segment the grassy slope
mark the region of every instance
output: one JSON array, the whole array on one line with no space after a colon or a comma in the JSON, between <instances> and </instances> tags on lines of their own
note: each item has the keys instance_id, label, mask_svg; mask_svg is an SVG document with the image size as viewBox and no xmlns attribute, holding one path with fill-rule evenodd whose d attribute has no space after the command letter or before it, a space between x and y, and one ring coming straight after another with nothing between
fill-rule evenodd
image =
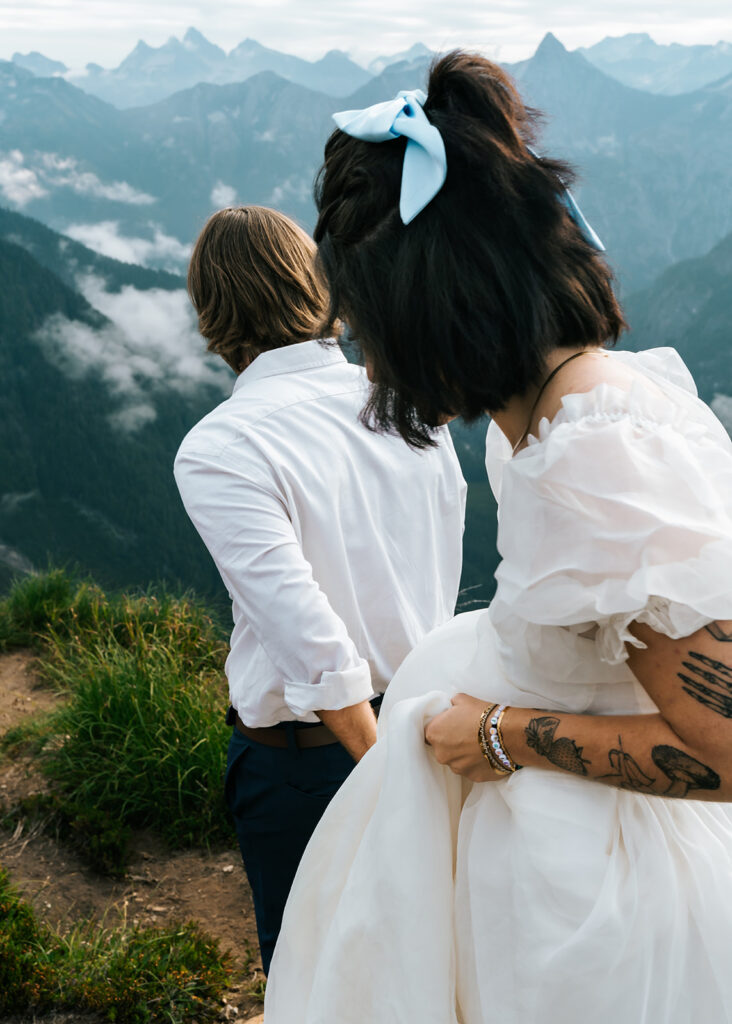
<instances>
[{"instance_id":1,"label":"grassy slope","mask_svg":"<svg viewBox=\"0 0 732 1024\"><path fill-rule=\"evenodd\" d=\"M218 844L231 839L222 792L228 730L223 719L228 697L223 668L226 649L224 634L199 606L188 599L149 594L109 596L92 584L75 582L60 569L18 581L0 606L0 650L29 645L39 648L41 678L69 695L62 709L50 715L41 728L17 731L3 741L7 751L35 745L40 766L54 783L54 795L43 811L52 810L64 831L84 840L84 852L98 868L124 870L129 827L154 827L174 846Z\"/></svg>"}]
</instances>

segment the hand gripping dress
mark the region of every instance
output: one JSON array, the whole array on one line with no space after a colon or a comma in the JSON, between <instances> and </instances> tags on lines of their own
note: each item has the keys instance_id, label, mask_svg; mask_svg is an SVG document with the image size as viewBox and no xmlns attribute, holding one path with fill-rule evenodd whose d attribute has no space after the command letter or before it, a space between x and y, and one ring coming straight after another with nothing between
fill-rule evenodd
<instances>
[{"instance_id":1,"label":"hand gripping dress","mask_svg":"<svg viewBox=\"0 0 732 1024\"><path fill-rule=\"evenodd\" d=\"M690 375L673 349L610 354L633 369L631 389L601 384L588 393L566 396L560 413L515 458L495 424L487 438L487 470L499 503L498 591L490 609L464 614L432 633L408 657L388 689L380 721L380 738L331 803L306 852L289 901L269 980L265 1008L265 1024L727 1024L732 1020L732 805L644 795L544 769L525 768L505 781L471 785L437 764L423 741L424 721L445 708L456 690L524 707L606 715L654 712L655 706L627 668L628 624L637 619L674 638L686 636L712 620L732 618L732 443L720 423L697 397Z\"/></svg>"}]
</instances>

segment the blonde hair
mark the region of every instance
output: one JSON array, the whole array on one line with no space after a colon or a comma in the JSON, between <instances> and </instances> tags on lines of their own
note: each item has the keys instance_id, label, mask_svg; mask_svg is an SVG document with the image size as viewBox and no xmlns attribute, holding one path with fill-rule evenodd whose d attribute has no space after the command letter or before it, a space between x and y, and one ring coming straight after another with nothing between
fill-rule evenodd
<instances>
[{"instance_id":1,"label":"blonde hair","mask_svg":"<svg viewBox=\"0 0 732 1024\"><path fill-rule=\"evenodd\" d=\"M208 343L208 350L220 355L238 374L259 352L317 338L334 336L338 325L330 318L328 289L315 264L316 248L311 238L290 219L272 209L255 206L219 210L207 222L196 242L191 258L187 278L188 292L198 315L199 330Z\"/></svg>"}]
</instances>

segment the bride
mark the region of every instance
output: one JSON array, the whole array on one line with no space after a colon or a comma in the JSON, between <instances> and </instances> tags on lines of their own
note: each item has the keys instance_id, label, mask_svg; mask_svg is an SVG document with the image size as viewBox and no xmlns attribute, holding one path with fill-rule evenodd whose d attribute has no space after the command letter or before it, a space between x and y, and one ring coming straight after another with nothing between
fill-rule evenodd
<instances>
[{"instance_id":1,"label":"bride","mask_svg":"<svg viewBox=\"0 0 732 1024\"><path fill-rule=\"evenodd\" d=\"M265 1007L265 1024L725 1024L732 1020L732 685L732 445L673 349L628 354L604 349L625 327L598 239L566 189L570 168L533 151L534 122L504 71L482 58L453 52L433 65L427 95L407 92L390 103L337 115L318 185L319 219L316 236L335 307L361 340L374 387L364 417L374 430L397 429L412 446L430 445L430 428L452 416L491 413L486 466L499 506L497 593L489 609L457 616L414 650L389 686L380 720L380 738L335 798L307 849L291 895L271 971Z\"/></svg>"}]
</instances>

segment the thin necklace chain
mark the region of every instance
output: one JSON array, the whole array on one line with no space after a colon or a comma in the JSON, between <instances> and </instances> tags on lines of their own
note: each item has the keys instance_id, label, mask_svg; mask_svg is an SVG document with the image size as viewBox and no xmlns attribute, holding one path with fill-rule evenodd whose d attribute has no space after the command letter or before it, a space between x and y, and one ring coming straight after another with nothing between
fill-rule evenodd
<instances>
[{"instance_id":1,"label":"thin necklace chain","mask_svg":"<svg viewBox=\"0 0 732 1024\"><path fill-rule=\"evenodd\" d=\"M513 448L512 455L516 453L517 450L528 436L534 416L539 404L539 402L547 387L563 367L573 360L585 354L589 354L591 350L585 349L571 355L556 366L546 378L542 384L538 392L530 413L526 429L519 440Z\"/></svg>"}]
</instances>

